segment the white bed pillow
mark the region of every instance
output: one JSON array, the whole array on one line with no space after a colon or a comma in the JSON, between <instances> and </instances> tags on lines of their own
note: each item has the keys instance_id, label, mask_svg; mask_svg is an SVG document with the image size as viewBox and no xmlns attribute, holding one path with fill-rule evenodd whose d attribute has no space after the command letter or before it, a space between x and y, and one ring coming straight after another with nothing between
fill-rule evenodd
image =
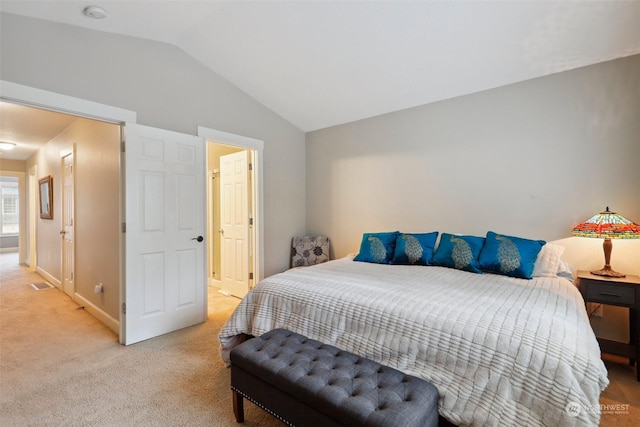
<instances>
[{"instance_id":1,"label":"white bed pillow","mask_svg":"<svg viewBox=\"0 0 640 427\"><path fill-rule=\"evenodd\" d=\"M557 277L558 268L559 268L561 260L560 258L565 249L563 246L547 243L542 248L539 253L535 262L532 277Z\"/></svg>"},{"instance_id":2,"label":"white bed pillow","mask_svg":"<svg viewBox=\"0 0 640 427\"><path fill-rule=\"evenodd\" d=\"M557 274L558 277L565 278L575 284L575 276L576 270L568 263L564 261L560 261L560 262Z\"/></svg>"}]
</instances>

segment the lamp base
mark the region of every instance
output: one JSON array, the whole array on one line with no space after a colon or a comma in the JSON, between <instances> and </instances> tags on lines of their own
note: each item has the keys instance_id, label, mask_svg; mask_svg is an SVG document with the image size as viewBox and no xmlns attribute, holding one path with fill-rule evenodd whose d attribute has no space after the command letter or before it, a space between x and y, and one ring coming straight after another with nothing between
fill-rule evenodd
<instances>
[{"instance_id":1,"label":"lamp base","mask_svg":"<svg viewBox=\"0 0 640 427\"><path fill-rule=\"evenodd\" d=\"M625 274L614 271L610 266L611 265L605 265L602 269L589 272L591 273L591 274L600 276L615 277L617 278L626 277Z\"/></svg>"}]
</instances>

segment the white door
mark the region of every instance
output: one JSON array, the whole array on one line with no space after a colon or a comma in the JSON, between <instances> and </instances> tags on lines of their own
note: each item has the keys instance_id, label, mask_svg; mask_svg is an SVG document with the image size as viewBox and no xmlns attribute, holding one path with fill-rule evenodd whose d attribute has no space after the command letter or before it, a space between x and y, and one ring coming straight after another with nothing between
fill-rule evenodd
<instances>
[{"instance_id":1,"label":"white door","mask_svg":"<svg viewBox=\"0 0 640 427\"><path fill-rule=\"evenodd\" d=\"M205 233L205 205L204 140L198 137L127 123L126 127L125 170L125 218L126 223L125 242L126 262L122 295L124 312L121 316L120 342L130 344L206 321L205 245L202 241Z\"/></svg>"},{"instance_id":2,"label":"white door","mask_svg":"<svg viewBox=\"0 0 640 427\"><path fill-rule=\"evenodd\" d=\"M62 209L62 229L60 232L62 239L62 284L64 292L73 298L75 290L74 283L74 205L74 172L73 168L74 160L74 154L70 153L63 157L62 161L63 165L63 174Z\"/></svg>"},{"instance_id":3,"label":"white door","mask_svg":"<svg viewBox=\"0 0 640 427\"><path fill-rule=\"evenodd\" d=\"M249 289L249 231L248 180L248 151L242 151L220 157L220 180L221 196L220 200L221 218L221 281L222 291L238 297L244 297Z\"/></svg>"}]
</instances>

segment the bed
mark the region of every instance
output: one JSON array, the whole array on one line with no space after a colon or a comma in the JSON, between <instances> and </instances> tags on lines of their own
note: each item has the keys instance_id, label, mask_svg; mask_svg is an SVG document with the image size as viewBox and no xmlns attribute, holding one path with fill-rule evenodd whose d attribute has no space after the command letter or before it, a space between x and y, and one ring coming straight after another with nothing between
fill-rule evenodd
<instances>
[{"instance_id":1,"label":"bed","mask_svg":"<svg viewBox=\"0 0 640 427\"><path fill-rule=\"evenodd\" d=\"M608 384L607 373L579 291L568 279L557 277L538 277L528 280L493 274L477 274L445 267L379 264L354 261L350 256L315 266L296 268L264 279L243 299L220 331L221 355L227 364L230 350L248 335L259 336L272 329L282 327L431 381L440 390L439 414L455 425L542 425L549 426L598 425L600 416L599 395Z\"/></svg>"}]
</instances>

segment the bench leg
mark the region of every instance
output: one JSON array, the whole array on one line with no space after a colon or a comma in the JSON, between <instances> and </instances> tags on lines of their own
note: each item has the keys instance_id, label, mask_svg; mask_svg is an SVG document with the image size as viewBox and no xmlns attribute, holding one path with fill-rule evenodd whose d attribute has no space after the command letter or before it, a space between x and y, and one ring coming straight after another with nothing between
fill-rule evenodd
<instances>
[{"instance_id":1,"label":"bench leg","mask_svg":"<svg viewBox=\"0 0 640 427\"><path fill-rule=\"evenodd\" d=\"M241 394L234 390L232 390L233 395L232 399L233 403L233 409L235 417L237 422L240 423L244 422L244 421L243 398Z\"/></svg>"}]
</instances>

